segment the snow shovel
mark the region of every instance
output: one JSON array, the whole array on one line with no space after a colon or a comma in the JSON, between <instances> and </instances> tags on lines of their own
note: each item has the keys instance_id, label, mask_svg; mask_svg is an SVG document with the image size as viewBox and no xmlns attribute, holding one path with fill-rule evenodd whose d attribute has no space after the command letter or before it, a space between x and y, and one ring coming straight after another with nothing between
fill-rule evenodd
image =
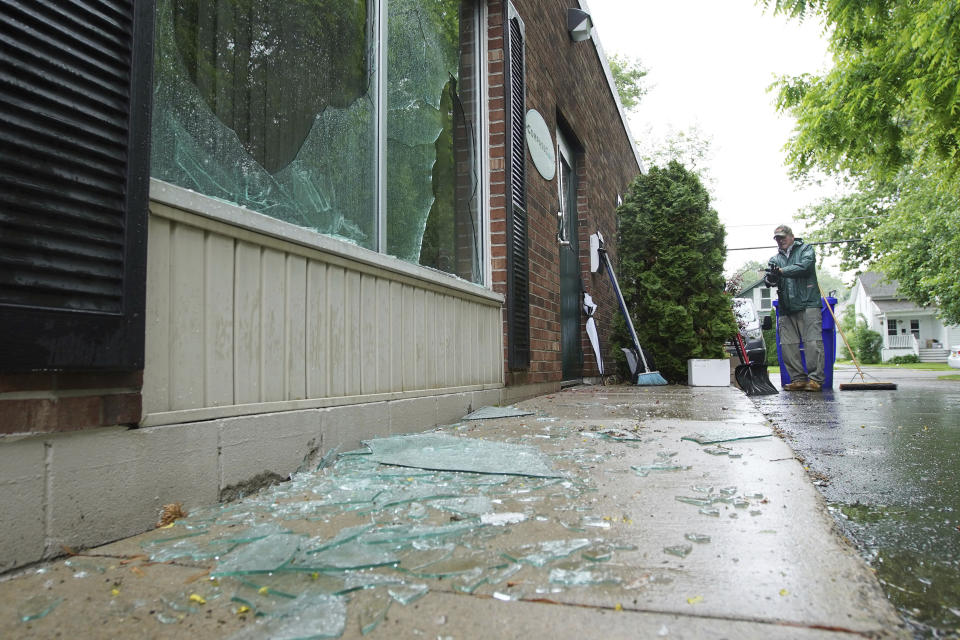
<instances>
[{"instance_id":1,"label":"snow shovel","mask_svg":"<svg viewBox=\"0 0 960 640\"><path fill-rule=\"evenodd\" d=\"M778 394L778 391L769 378L766 365L762 363L751 363L741 337L738 331L735 344L741 364L736 367L734 373L737 383L748 396Z\"/></svg>"}]
</instances>

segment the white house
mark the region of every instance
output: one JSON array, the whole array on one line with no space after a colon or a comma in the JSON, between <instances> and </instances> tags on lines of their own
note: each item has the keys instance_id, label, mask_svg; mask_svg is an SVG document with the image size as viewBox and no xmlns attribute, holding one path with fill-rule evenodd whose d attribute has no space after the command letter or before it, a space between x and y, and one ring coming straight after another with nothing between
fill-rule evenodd
<instances>
[{"instance_id":1,"label":"white house","mask_svg":"<svg viewBox=\"0 0 960 640\"><path fill-rule=\"evenodd\" d=\"M869 328L883 335L882 361L887 361L895 356L913 354L919 356L921 361L946 362L949 345L960 343L960 325L944 325L938 316L938 309L934 307L920 307L898 294L898 282L885 280L882 274L875 272L865 272L858 277L853 289L850 301L855 307L857 316L865 319Z\"/></svg>"}]
</instances>

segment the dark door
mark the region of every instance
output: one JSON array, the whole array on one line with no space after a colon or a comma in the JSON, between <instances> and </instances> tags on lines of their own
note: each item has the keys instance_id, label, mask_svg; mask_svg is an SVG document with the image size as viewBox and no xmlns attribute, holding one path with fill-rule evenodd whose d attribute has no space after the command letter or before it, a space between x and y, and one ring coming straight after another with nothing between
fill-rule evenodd
<instances>
[{"instance_id":1,"label":"dark door","mask_svg":"<svg viewBox=\"0 0 960 640\"><path fill-rule=\"evenodd\" d=\"M562 373L563 380L571 380L582 376L583 356L580 339L580 298L581 294L576 197L577 187L575 160L570 148L562 134L558 130L558 177L560 204L560 231L559 235L560 267L560 306Z\"/></svg>"}]
</instances>

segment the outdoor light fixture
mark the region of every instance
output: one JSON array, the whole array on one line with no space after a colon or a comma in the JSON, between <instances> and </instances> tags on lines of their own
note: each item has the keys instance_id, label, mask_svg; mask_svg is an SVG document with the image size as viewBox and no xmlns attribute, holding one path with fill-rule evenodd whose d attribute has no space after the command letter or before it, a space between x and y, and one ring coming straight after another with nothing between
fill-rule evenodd
<instances>
[{"instance_id":1,"label":"outdoor light fixture","mask_svg":"<svg viewBox=\"0 0 960 640\"><path fill-rule=\"evenodd\" d=\"M593 25L590 14L580 9L574 8L568 8L567 19L567 26L571 39L575 42L580 42L590 39Z\"/></svg>"}]
</instances>

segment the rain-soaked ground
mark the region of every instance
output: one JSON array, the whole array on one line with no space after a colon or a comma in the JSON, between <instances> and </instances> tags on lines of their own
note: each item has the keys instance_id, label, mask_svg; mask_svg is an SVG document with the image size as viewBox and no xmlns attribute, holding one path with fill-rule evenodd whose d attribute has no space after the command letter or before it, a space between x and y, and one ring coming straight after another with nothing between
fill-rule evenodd
<instances>
[{"instance_id":1,"label":"rain-soaked ground","mask_svg":"<svg viewBox=\"0 0 960 640\"><path fill-rule=\"evenodd\" d=\"M894 391L827 391L821 394L793 392L753 398L761 411L781 430L822 491L843 534L856 545L879 578L887 594L918 637L960 637L960 382L936 379L944 372L891 369L864 370L877 377L866 381L892 381L899 387ZM848 382L853 371L836 370L836 382Z\"/></svg>"}]
</instances>

